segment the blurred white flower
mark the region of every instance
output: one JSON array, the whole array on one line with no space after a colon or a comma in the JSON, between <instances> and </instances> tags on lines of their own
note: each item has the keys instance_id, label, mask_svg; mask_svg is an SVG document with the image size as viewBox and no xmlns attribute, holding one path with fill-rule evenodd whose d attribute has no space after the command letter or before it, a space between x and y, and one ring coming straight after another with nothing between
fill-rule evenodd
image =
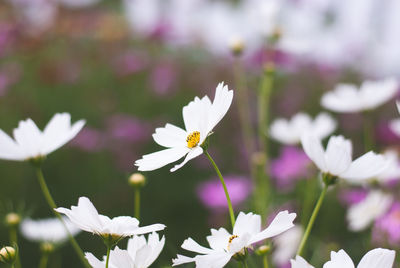
<instances>
[{"instance_id":1,"label":"blurred white flower","mask_svg":"<svg viewBox=\"0 0 400 268\"><path fill-rule=\"evenodd\" d=\"M109 267L122 268L120 267L129 268L146 268L150 266L157 258L161 252L165 243L165 239L164 235L160 240L158 233L151 233L148 238L148 240L143 236L133 236L133 238L129 239L128 242L127 250L122 250L117 247L113 250L111 250L110 255ZM93 268L104 268L106 256L103 257L103 261L99 260L90 253L84 254Z\"/></svg>"},{"instance_id":2,"label":"blurred white flower","mask_svg":"<svg viewBox=\"0 0 400 268\"><path fill-rule=\"evenodd\" d=\"M163 230L166 226L162 224L155 224L143 227L139 227L139 221L135 218L127 216L121 216L110 219L109 217L99 214L91 202L87 197L79 197L78 206L71 206L71 209L61 208L54 209L58 212L66 215L76 226L85 231L93 233L105 238L111 238L117 241L125 237L129 236L143 234Z\"/></svg>"},{"instance_id":3,"label":"blurred white flower","mask_svg":"<svg viewBox=\"0 0 400 268\"><path fill-rule=\"evenodd\" d=\"M286 264L295 256L303 234L303 228L299 225L295 225L294 227L274 238L275 249L272 256L273 261L278 267Z\"/></svg>"},{"instance_id":4,"label":"blurred white flower","mask_svg":"<svg viewBox=\"0 0 400 268\"><path fill-rule=\"evenodd\" d=\"M352 146L351 141L346 139L342 136L331 136L325 151L324 150L320 139L310 135L306 134L302 136L302 145L305 152L308 156L315 164L319 168L322 173L328 174L345 179L350 182L358 183L374 177L383 172L388 166L388 160L382 155L377 154L371 151L352 161Z\"/></svg>"},{"instance_id":5,"label":"blurred white flower","mask_svg":"<svg viewBox=\"0 0 400 268\"><path fill-rule=\"evenodd\" d=\"M206 95L201 99L197 97L182 109L184 123L186 130L180 128L171 124L166 124L165 128L157 128L152 138L160 145L168 148L161 151L145 155L141 159L136 161L135 163L139 171L151 171L162 167L178 160L186 155L186 157L183 162L173 167L170 171L173 172L180 168L190 160L198 156L203 153L202 144L211 133L213 129L224 116L227 112L232 102L233 96L233 91L229 89L221 83L217 86L213 104Z\"/></svg>"},{"instance_id":6,"label":"blurred white flower","mask_svg":"<svg viewBox=\"0 0 400 268\"><path fill-rule=\"evenodd\" d=\"M337 112L345 113L348 112L359 112L374 109L393 98L398 91L399 86L397 80L393 78L388 78L388 79L377 81L364 81L360 88L351 84L338 84L333 91L324 94L321 99L321 105L327 109Z\"/></svg>"},{"instance_id":7,"label":"blurred white flower","mask_svg":"<svg viewBox=\"0 0 400 268\"><path fill-rule=\"evenodd\" d=\"M233 229L233 234L230 234L225 228L220 228L219 230L211 229L211 235L206 237L211 248L207 248L200 245L191 238L186 239L182 245L182 248L193 252L201 254L194 257L188 257L178 254L176 259L173 259L173 266L191 262L195 262L197 267L210 267L217 268L224 267L234 255L239 254L239 255L244 254L246 248L251 248L252 244L256 243L271 237L278 235L294 226L293 222L296 216L295 213L288 213L288 211L281 211L277 215L271 223L266 229L261 230L261 218L259 215L251 213L245 214L240 211Z\"/></svg>"},{"instance_id":8,"label":"blurred white flower","mask_svg":"<svg viewBox=\"0 0 400 268\"><path fill-rule=\"evenodd\" d=\"M391 121L389 125L390 129L398 136L400 136L400 119L395 119ZM398 101L396 101L396 106L399 113L400 113L400 102Z\"/></svg>"},{"instance_id":9,"label":"blurred white flower","mask_svg":"<svg viewBox=\"0 0 400 268\"><path fill-rule=\"evenodd\" d=\"M400 162L397 151L393 150L388 150L383 153L385 157L388 161L388 167L381 173L376 176L376 178L379 183L383 183L396 179L400 179Z\"/></svg>"},{"instance_id":10,"label":"blurred white flower","mask_svg":"<svg viewBox=\"0 0 400 268\"><path fill-rule=\"evenodd\" d=\"M353 205L348 209L346 217L351 231L361 231L367 228L373 221L381 216L389 209L393 199L389 194L386 194L378 190L374 190L369 193L365 199L360 202Z\"/></svg>"},{"instance_id":11,"label":"blurred white flower","mask_svg":"<svg viewBox=\"0 0 400 268\"><path fill-rule=\"evenodd\" d=\"M302 113L298 113L289 120L279 118L273 121L270 127L270 137L282 143L287 144L296 144L301 141L301 137L305 132L310 133L316 137L322 139L333 133L332 132L336 129L337 125L336 121L327 113L321 113L313 120L308 114Z\"/></svg>"},{"instance_id":12,"label":"blurred white flower","mask_svg":"<svg viewBox=\"0 0 400 268\"><path fill-rule=\"evenodd\" d=\"M67 113L63 113L59 114L55 114L46 126L44 130L40 131L34 122L30 118L24 121L20 121L18 127L13 132L14 140L1 130L0 131L0 159L21 161L33 159L45 156L56 150L74 138L84 125L86 121L80 120L72 125L71 124L71 116Z\"/></svg>"},{"instance_id":13,"label":"blurred white flower","mask_svg":"<svg viewBox=\"0 0 400 268\"><path fill-rule=\"evenodd\" d=\"M23 236L27 239L36 242L41 242L39 243L48 242L54 244L58 244L63 242L68 239L68 235L63 224L59 219L55 218L50 218L48 219L43 219L39 220L27 219L23 220L20 226L20 230ZM64 217L63 220L67 227L71 235L74 236L80 232L81 230L74 225L68 218Z\"/></svg>"},{"instance_id":14,"label":"blurred white flower","mask_svg":"<svg viewBox=\"0 0 400 268\"><path fill-rule=\"evenodd\" d=\"M380 248L375 249L371 250L365 254L357 266L357 268L392 268L394 261L396 252L393 250L384 249ZM331 251L331 260L324 264L323 268L353 268L355 267L353 262L346 252L343 249L337 252ZM314 268L309 264L300 256L296 256L296 259L291 259L292 268Z\"/></svg>"}]
</instances>

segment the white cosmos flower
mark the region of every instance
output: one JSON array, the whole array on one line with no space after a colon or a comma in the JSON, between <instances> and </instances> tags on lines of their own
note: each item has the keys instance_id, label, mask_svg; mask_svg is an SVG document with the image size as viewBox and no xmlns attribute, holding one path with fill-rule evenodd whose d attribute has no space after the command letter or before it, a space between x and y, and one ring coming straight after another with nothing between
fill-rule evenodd
<instances>
[{"instance_id":1,"label":"white cosmos flower","mask_svg":"<svg viewBox=\"0 0 400 268\"><path fill-rule=\"evenodd\" d=\"M382 155L377 154L371 151L352 161L352 146L351 141L346 139L342 136L330 136L326 150L324 150L320 139L310 135L306 134L302 136L302 145L305 152L320 170L323 173L342 178L354 183L358 183L374 177L383 172L388 166L388 160Z\"/></svg>"},{"instance_id":2,"label":"white cosmos flower","mask_svg":"<svg viewBox=\"0 0 400 268\"><path fill-rule=\"evenodd\" d=\"M134 162L139 171L151 171L162 167L178 160L186 155L185 160L171 169L171 172L175 171L180 168L190 160L198 156L204 152L201 146L205 140L211 133L213 129L224 116L227 112L232 102L233 96L233 91L228 89L228 87L221 82L217 87L213 103L206 95L201 99L197 97L182 109L184 123L186 130L180 128L171 124L166 124L165 128L156 128L153 138L157 144L168 148L161 151L145 155L141 159Z\"/></svg>"},{"instance_id":3,"label":"white cosmos flower","mask_svg":"<svg viewBox=\"0 0 400 268\"><path fill-rule=\"evenodd\" d=\"M39 130L35 123L30 119L20 121L18 127L13 132L14 140L1 130L0 131L0 159L22 161L45 156L59 148L75 137L85 124L85 120L80 120L72 125L71 124L71 116L67 113L59 113L54 115L46 126L43 131Z\"/></svg>"},{"instance_id":4,"label":"white cosmos flower","mask_svg":"<svg viewBox=\"0 0 400 268\"><path fill-rule=\"evenodd\" d=\"M224 267L235 254L243 254L246 248L251 248L253 244L280 234L294 226L293 222L296 216L295 213L288 213L288 211L283 211L278 213L278 214L267 228L261 231L261 217L257 214L240 212L233 229L233 234L230 234L225 228L215 229L211 229L211 235L206 238L211 248L207 248L200 245L191 238L186 239L182 245L182 248L200 254L193 257L189 257L178 255L176 259L173 259L173 266L191 262L195 262L197 268L217 268Z\"/></svg>"},{"instance_id":5,"label":"white cosmos flower","mask_svg":"<svg viewBox=\"0 0 400 268\"><path fill-rule=\"evenodd\" d=\"M273 239L274 243L275 249L272 256L274 262L277 266L281 266L287 264L291 258L293 258L295 255L302 238L303 234L303 228L299 225L295 225L294 227L283 233Z\"/></svg>"},{"instance_id":6,"label":"white cosmos flower","mask_svg":"<svg viewBox=\"0 0 400 268\"><path fill-rule=\"evenodd\" d=\"M79 197L78 206L71 206L71 209L61 208L54 209L58 212L66 215L76 226L85 231L89 232L105 237L112 237L118 240L124 237L148 233L163 230L166 226L162 224L155 224L143 227L139 227L139 221L135 218L127 216L121 216L110 219L109 217L99 214L94 206L87 197Z\"/></svg>"},{"instance_id":7,"label":"white cosmos flower","mask_svg":"<svg viewBox=\"0 0 400 268\"><path fill-rule=\"evenodd\" d=\"M146 268L150 266L157 258L161 252L165 243L165 239L164 235L160 240L158 233L151 233L148 238L148 240L143 236L135 236L128 240L127 250L122 250L117 247L110 252L110 256L109 267L122 268ZM84 254L93 268L104 268L106 256L103 257L103 262L99 260L90 253Z\"/></svg>"},{"instance_id":8,"label":"white cosmos flower","mask_svg":"<svg viewBox=\"0 0 400 268\"><path fill-rule=\"evenodd\" d=\"M64 225L56 218L51 218L38 220L28 219L23 220L20 226L20 230L22 234L26 239L37 242L47 242L51 243L56 244L62 243L68 239L68 234L65 229ZM74 236L80 232L81 230L74 225L67 217L63 217L64 222L69 230L70 234Z\"/></svg>"},{"instance_id":9,"label":"white cosmos flower","mask_svg":"<svg viewBox=\"0 0 400 268\"><path fill-rule=\"evenodd\" d=\"M348 112L357 112L374 109L394 97L398 91L398 81L394 77L379 81L365 81L358 90L356 85L348 84L339 84L333 91L325 93L322 97L321 101L321 105L327 109L337 112L345 113Z\"/></svg>"},{"instance_id":10,"label":"white cosmos flower","mask_svg":"<svg viewBox=\"0 0 400 268\"><path fill-rule=\"evenodd\" d=\"M375 190L370 192L366 198L360 202L353 205L348 209L347 214L347 220L349 225L349 229L353 231L361 231L365 229L376 219L383 215L389 208L392 202L393 198L388 194L386 194L378 190Z\"/></svg>"},{"instance_id":11,"label":"white cosmos flower","mask_svg":"<svg viewBox=\"0 0 400 268\"><path fill-rule=\"evenodd\" d=\"M313 120L308 114L302 113L298 113L289 120L283 118L279 118L273 121L270 127L270 137L282 143L287 144L296 144L300 142L302 134L306 132L311 133L315 136L322 139L326 137L332 133L336 129L337 123L329 114L325 113L321 113Z\"/></svg>"},{"instance_id":12,"label":"white cosmos flower","mask_svg":"<svg viewBox=\"0 0 400 268\"><path fill-rule=\"evenodd\" d=\"M381 248L378 248L371 250L365 254L357 266L357 268L392 268L394 262L395 256L395 251ZM356 268L352 260L344 250L341 250L337 252L331 251L331 260L324 264L323 268ZM292 268L315 268L309 264L300 256L296 256L296 259L291 259Z\"/></svg>"},{"instance_id":13,"label":"white cosmos flower","mask_svg":"<svg viewBox=\"0 0 400 268\"><path fill-rule=\"evenodd\" d=\"M377 175L377 181L381 183L384 183L390 180L395 179L400 179L400 161L398 155L398 153L394 150L388 150L383 153L385 157L388 161L388 167L381 173Z\"/></svg>"}]
</instances>

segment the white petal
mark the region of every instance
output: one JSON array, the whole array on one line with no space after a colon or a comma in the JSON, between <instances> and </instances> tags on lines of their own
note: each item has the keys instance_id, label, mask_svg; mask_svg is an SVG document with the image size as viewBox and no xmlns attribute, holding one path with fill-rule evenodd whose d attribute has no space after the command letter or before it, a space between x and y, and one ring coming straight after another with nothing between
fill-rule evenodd
<instances>
[{"instance_id":1,"label":"white petal","mask_svg":"<svg viewBox=\"0 0 400 268\"><path fill-rule=\"evenodd\" d=\"M147 226L136 228L136 229L129 232L129 234L133 235L137 235L149 233L163 230L167 227L163 224L152 224Z\"/></svg>"},{"instance_id":2,"label":"white petal","mask_svg":"<svg viewBox=\"0 0 400 268\"><path fill-rule=\"evenodd\" d=\"M222 250L226 250L227 248L228 242L231 235L226 229L222 228L221 228L217 230L215 229L211 229L211 235L206 237L209 244L212 249L221 251Z\"/></svg>"},{"instance_id":3,"label":"white petal","mask_svg":"<svg viewBox=\"0 0 400 268\"><path fill-rule=\"evenodd\" d=\"M315 136L321 138L319 139L323 139L331 134L335 130L337 126L337 122L333 119L333 117L326 113L320 113L315 119L313 123L312 124L312 128L311 133Z\"/></svg>"},{"instance_id":4,"label":"white petal","mask_svg":"<svg viewBox=\"0 0 400 268\"><path fill-rule=\"evenodd\" d=\"M391 120L389 123L389 128L398 136L400 136L400 119L394 119L396 120Z\"/></svg>"},{"instance_id":5,"label":"white petal","mask_svg":"<svg viewBox=\"0 0 400 268\"><path fill-rule=\"evenodd\" d=\"M148 257L149 259L151 255L152 249L149 245L146 245L144 246L136 252L135 259L134 258L135 266L137 267L141 267L146 268L149 266L147 265L146 265Z\"/></svg>"},{"instance_id":6,"label":"white petal","mask_svg":"<svg viewBox=\"0 0 400 268\"><path fill-rule=\"evenodd\" d=\"M231 254L229 254L225 252L214 252L211 254L207 255L203 255L197 256L195 260L196 264L196 268L221 268L225 266L229 261L231 258Z\"/></svg>"},{"instance_id":7,"label":"white petal","mask_svg":"<svg viewBox=\"0 0 400 268\"><path fill-rule=\"evenodd\" d=\"M151 233L149 236L148 240L148 244L152 247L152 251L150 256L149 257L146 261L146 267L150 266L158 257L160 254L165 244L165 236L162 237L160 241L157 233Z\"/></svg>"},{"instance_id":8,"label":"white petal","mask_svg":"<svg viewBox=\"0 0 400 268\"><path fill-rule=\"evenodd\" d=\"M111 250L110 254L110 258L109 263L111 267L115 267L116 268L120 267L129 268L134 268L134 263L128 252L125 250L119 249L119 247L117 245L114 250Z\"/></svg>"},{"instance_id":9,"label":"white petal","mask_svg":"<svg viewBox=\"0 0 400 268\"><path fill-rule=\"evenodd\" d=\"M323 267L324 268L354 268L354 264L351 259L344 250L341 250L337 252L331 252L331 260L325 263Z\"/></svg>"},{"instance_id":10,"label":"white petal","mask_svg":"<svg viewBox=\"0 0 400 268\"><path fill-rule=\"evenodd\" d=\"M366 229L376 219L383 215L389 208L392 202L392 197L378 190L376 190L369 193L367 197L362 201L350 207L347 212L347 220L349 224L349 229L353 231L360 231Z\"/></svg>"},{"instance_id":11,"label":"white petal","mask_svg":"<svg viewBox=\"0 0 400 268\"><path fill-rule=\"evenodd\" d=\"M182 147L186 146L186 142L187 134L184 130L178 127L171 124L166 124L165 127L161 128L156 128L154 135L153 133L153 138L156 142L157 143L162 146L171 148L172 147Z\"/></svg>"},{"instance_id":12,"label":"white petal","mask_svg":"<svg viewBox=\"0 0 400 268\"><path fill-rule=\"evenodd\" d=\"M208 132L212 131L214 128L220 121L225 115L228 111L231 105L233 98L233 91L228 89L228 88L229 87L222 82L221 81L216 88L215 96L212 105L211 109L209 110L210 116L209 114L210 119L208 123Z\"/></svg>"},{"instance_id":13,"label":"white petal","mask_svg":"<svg viewBox=\"0 0 400 268\"><path fill-rule=\"evenodd\" d=\"M362 104L359 97L358 89L355 85L347 84L338 84L333 91L328 92L323 95L321 99L321 105L325 108L337 112L355 112L363 110Z\"/></svg>"},{"instance_id":14,"label":"white petal","mask_svg":"<svg viewBox=\"0 0 400 268\"><path fill-rule=\"evenodd\" d=\"M16 144L14 140L1 130L0 131L0 157L1 159L22 161L26 159L28 155L24 155L23 150L22 152L21 147Z\"/></svg>"},{"instance_id":15,"label":"white petal","mask_svg":"<svg viewBox=\"0 0 400 268\"><path fill-rule=\"evenodd\" d=\"M353 161L350 166L346 171L339 175L341 178L349 180L350 182L354 181L355 182L364 180L372 178L383 172L387 168L389 163L386 158L382 155L377 154L371 151Z\"/></svg>"},{"instance_id":16,"label":"white petal","mask_svg":"<svg viewBox=\"0 0 400 268\"><path fill-rule=\"evenodd\" d=\"M205 254L210 254L214 251L212 250L204 247L200 245L195 241L191 238L187 238L183 243L181 247L186 250L198 253Z\"/></svg>"},{"instance_id":17,"label":"white petal","mask_svg":"<svg viewBox=\"0 0 400 268\"><path fill-rule=\"evenodd\" d=\"M328 171L325 161L324 151L320 139L308 134L303 134L305 135L302 135L301 141L303 149L307 155L315 164L321 171L326 172Z\"/></svg>"},{"instance_id":18,"label":"white petal","mask_svg":"<svg viewBox=\"0 0 400 268\"><path fill-rule=\"evenodd\" d=\"M261 230L261 216L256 214L250 213L246 214L242 212L240 212L236 220L233 230L233 234L240 236L246 233L248 233L252 235L254 235L258 234Z\"/></svg>"},{"instance_id":19,"label":"white petal","mask_svg":"<svg viewBox=\"0 0 400 268\"><path fill-rule=\"evenodd\" d=\"M290 213L289 215L288 211L280 211L271 223L266 229L254 236L252 238L249 242L249 244L252 244L257 242L277 235L293 227L294 226L293 222L296 217L296 213Z\"/></svg>"},{"instance_id":20,"label":"white petal","mask_svg":"<svg viewBox=\"0 0 400 268\"><path fill-rule=\"evenodd\" d=\"M361 260L357 268L392 268L393 266L394 261L396 252L393 250L379 248L368 251Z\"/></svg>"},{"instance_id":21,"label":"white petal","mask_svg":"<svg viewBox=\"0 0 400 268\"><path fill-rule=\"evenodd\" d=\"M373 109L381 105L389 100L395 96L398 91L398 83L396 79L392 78L389 78L384 80L378 81L365 81L361 86L360 90L360 94L364 104L364 109Z\"/></svg>"},{"instance_id":22,"label":"white petal","mask_svg":"<svg viewBox=\"0 0 400 268\"><path fill-rule=\"evenodd\" d=\"M94 268L104 268L105 266L105 262L103 262L99 260L91 253L86 252L85 255L85 257L88 261L90 265Z\"/></svg>"},{"instance_id":23,"label":"white petal","mask_svg":"<svg viewBox=\"0 0 400 268\"><path fill-rule=\"evenodd\" d=\"M325 161L328 171L333 175L338 175L342 173L349 168L352 161L352 146L350 141L346 139L342 136L332 136L329 140L326 151L325 156Z\"/></svg>"},{"instance_id":24,"label":"white petal","mask_svg":"<svg viewBox=\"0 0 400 268\"><path fill-rule=\"evenodd\" d=\"M41 132L36 125L30 118L24 121L20 121L18 126L13 132L15 141L22 150L26 158L31 158L36 157L41 155L41 150L40 150L43 145L43 138Z\"/></svg>"},{"instance_id":25,"label":"white petal","mask_svg":"<svg viewBox=\"0 0 400 268\"><path fill-rule=\"evenodd\" d=\"M170 163L177 161L190 151L190 149L186 147L173 147L175 148L171 148L160 151L145 155L140 159L135 162L135 165L138 166L138 170L141 171L149 171L157 169L162 167Z\"/></svg>"},{"instance_id":26,"label":"white petal","mask_svg":"<svg viewBox=\"0 0 400 268\"><path fill-rule=\"evenodd\" d=\"M183 264L193 262L195 261L195 258L193 258L181 255L180 256L178 253L177 258L173 259L172 262L173 262L172 266L180 265Z\"/></svg>"},{"instance_id":27,"label":"white petal","mask_svg":"<svg viewBox=\"0 0 400 268\"><path fill-rule=\"evenodd\" d=\"M277 236L272 240L275 246L275 250L273 252L273 259L274 263L278 266L285 265L291 258L295 257L297 249L301 241L303 234L303 228L299 225L295 225L294 227L288 230Z\"/></svg>"},{"instance_id":28,"label":"white petal","mask_svg":"<svg viewBox=\"0 0 400 268\"><path fill-rule=\"evenodd\" d=\"M195 148L190 150L183 162L174 166L174 167L169 170L172 172L173 172L177 170L187 163L187 162L196 157L202 154L203 153L203 149L200 147L195 147Z\"/></svg>"},{"instance_id":29,"label":"white petal","mask_svg":"<svg viewBox=\"0 0 400 268\"><path fill-rule=\"evenodd\" d=\"M195 99L186 106L182 110L185 127L187 132L190 133L194 131L200 131L202 125L204 129L204 126L208 120L208 114L210 110L211 106L211 102L207 96L205 96L201 99L195 96Z\"/></svg>"},{"instance_id":30,"label":"white petal","mask_svg":"<svg viewBox=\"0 0 400 268\"><path fill-rule=\"evenodd\" d=\"M312 266L300 256L296 256L296 258L291 260L290 259L291 267L292 268L315 268Z\"/></svg>"}]
</instances>

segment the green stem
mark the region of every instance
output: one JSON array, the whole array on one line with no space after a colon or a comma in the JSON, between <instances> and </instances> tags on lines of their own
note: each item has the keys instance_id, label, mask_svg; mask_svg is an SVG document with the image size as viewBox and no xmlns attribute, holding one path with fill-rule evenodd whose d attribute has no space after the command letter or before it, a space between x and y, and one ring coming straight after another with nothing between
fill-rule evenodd
<instances>
[{"instance_id":1,"label":"green stem","mask_svg":"<svg viewBox=\"0 0 400 268\"><path fill-rule=\"evenodd\" d=\"M237 56L233 65L237 97L237 102L240 122L243 137L247 152L250 157L255 150L254 139L255 135L250 121L251 117L250 115L249 98L247 83L245 77L244 72L242 68L240 58Z\"/></svg>"},{"instance_id":2,"label":"green stem","mask_svg":"<svg viewBox=\"0 0 400 268\"><path fill-rule=\"evenodd\" d=\"M247 262L244 260L242 262L244 268L248 268Z\"/></svg>"},{"instance_id":3,"label":"green stem","mask_svg":"<svg viewBox=\"0 0 400 268\"><path fill-rule=\"evenodd\" d=\"M268 268L269 267L267 255L266 253L263 257L263 264L264 268Z\"/></svg>"},{"instance_id":4,"label":"green stem","mask_svg":"<svg viewBox=\"0 0 400 268\"><path fill-rule=\"evenodd\" d=\"M135 208L134 215L136 219L140 220L140 187L136 186L138 187L135 187L135 205L134 203Z\"/></svg>"},{"instance_id":5,"label":"green stem","mask_svg":"<svg viewBox=\"0 0 400 268\"><path fill-rule=\"evenodd\" d=\"M109 260L110 256L111 246L107 246L107 252L106 263L105 268L108 268L109 266Z\"/></svg>"},{"instance_id":6,"label":"green stem","mask_svg":"<svg viewBox=\"0 0 400 268\"><path fill-rule=\"evenodd\" d=\"M14 224L14 226L10 226L9 231L10 242L13 247L18 247L18 239L17 232L17 228ZM18 249L17 251L15 263L15 267L17 268L21 268L20 253Z\"/></svg>"},{"instance_id":7,"label":"green stem","mask_svg":"<svg viewBox=\"0 0 400 268\"><path fill-rule=\"evenodd\" d=\"M268 129L269 113L270 97L273 85L274 79L274 68L272 64L265 67L264 74L260 87L258 99L258 133L259 143L261 151L267 155L268 147L267 139L268 137Z\"/></svg>"},{"instance_id":8,"label":"green stem","mask_svg":"<svg viewBox=\"0 0 400 268\"><path fill-rule=\"evenodd\" d=\"M324 186L312 214L300 244L297 253L297 255L302 256L303 252L304 249L309 236L312 228L320 209L326 194L328 187L327 183L326 185L325 183Z\"/></svg>"},{"instance_id":9,"label":"green stem","mask_svg":"<svg viewBox=\"0 0 400 268\"><path fill-rule=\"evenodd\" d=\"M61 215L54 209L58 207L57 206L54 200L51 195L44 178L43 173L40 166L37 166L36 169L37 178L43 194L48 204L55 215L60 221L63 225L68 235L69 240L79 258L84 266L88 268L92 268L91 267L87 261L81 249L75 239L71 234L66 225Z\"/></svg>"},{"instance_id":10,"label":"green stem","mask_svg":"<svg viewBox=\"0 0 400 268\"><path fill-rule=\"evenodd\" d=\"M305 180L305 190L303 191L305 194L302 208L303 212L301 219L302 226L305 226L309 218L312 211L313 201L315 197L316 189L318 185L318 177L316 178L312 178Z\"/></svg>"},{"instance_id":11,"label":"green stem","mask_svg":"<svg viewBox=\"0 0 400 268\"><path fill-rule=\"evenodd\" d=\"M47 266L48 261L49 257L49 254L45 253L43 253L40 260L39 264L39 268L46 268Z\"/></svg>"},{"instance_id":12,"label":"green stem","mask_svg":"<svg viewBox=\"0 0 400 268\"><path fill-rule=\"evenodd\" d=\"M207 157L213 166L223 186L224 190L228 205L229 211L232 227L233 229L235 222L235 218L233 209L230 197L223 177L218 167L212 158L209 154L207 150L204 150L204 153Z\"/></svg>"},{"instance_id":13,"label":"green stem","mask_svg":"<svg viewBox=\"0 0 400 268\"><path fill-rule=\"evenodd\" d=\"M371 121L369 115L369 113L365 112L363 114L363 123L364 141L364 148L366 152L372 150L374 146L374 129Z\"/></svg>"}]
</instances>

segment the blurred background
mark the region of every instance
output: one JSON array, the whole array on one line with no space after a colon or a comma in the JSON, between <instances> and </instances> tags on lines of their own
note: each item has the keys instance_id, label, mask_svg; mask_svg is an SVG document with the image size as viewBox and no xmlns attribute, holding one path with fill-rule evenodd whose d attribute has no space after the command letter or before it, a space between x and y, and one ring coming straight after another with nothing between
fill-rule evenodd
<instances>
[{"instance_id":1,"label":"blurred background","mask_svg":"<svg viewBox=\"0 0 400 268\"><path fill-rule=\"evenodd\" d=\"M128 177L137 170L132 163L143 155L160 149L151 138L154 129L168 122L183 127L181 108L196 96L209 95L212 99L217 83L224 80L234 91L238 84L234 76L236 66L248 82L251 124L255 127L257 120L256 112L257 92L265 64L273 63L276 73L271 99L270 118L283 117L288 118L301 110L314 116L322 110L319 101L322 94L341 82L361 83L365 79L377 79L400 75L400 2L396 0L231 0L128 0L122 1L80 0L5 0L0 2L0 128L10 135L21 119L32 118L42 129L55 112L70 112L73 120L86 119L87 125L72 142L48 157L42 169L58 206L69 207L76 204L80 195L89 197L100 213L108 216L133 215L133 189L128 186ZM168 267L177 253L185 253L179 246L189 236L205 246L210 227L229 226L225 200L214 172L204 156L200 156L172 174L167 167L144 174L148 179L142 195L141 224L162 223L166 225L166 246L154 267ZM210 152L226 177L236 210L250 211L252 185L249 164L250 157L243 141L237 106L241 99L236 96L230 111L217 127L211 139ZM300 210L305 197L314 200L319 193L318 182L314 181L316 191L305 193L307 178L315 177L316 172L299 147L287 147L271 140L269 153L272 161L279 160L277 168L269 170L275 197L270 205L271 214L280 209L290 209L302 217ZM357 261L368 249L370 232L356 233L348 231L345 216L348 199L343 198L351 189L338 187L330 194L313 231L315 236L309 247L321 249L313 255L312 263L321 263L329 259L329 251L343 248ZM27 163L1 161L0 166L1 188L1 213L17 211L34 219L52 217L38 186L33 168ZM393 101L372 113L377 151L398 145L400 140L388 127L389 120L398 116ZM337 131L354 141L355 155L363 153L361 116L357 114L337 115L339 126ZM78 260L68 242L50 258L49 267L76 267ZM40 255L38 245L21 238L20 249L23 266L36 267ZM92 251L99 259L105 252L102 240L87 233L80 233L77 239L84 251ZM7 245L8 233L5 225L0 231L0 242ZM400 244L379 241L374 244L398 249ZM241 51L236 56L231 52L238 47Z\"/></svg>"}]
</instances>

